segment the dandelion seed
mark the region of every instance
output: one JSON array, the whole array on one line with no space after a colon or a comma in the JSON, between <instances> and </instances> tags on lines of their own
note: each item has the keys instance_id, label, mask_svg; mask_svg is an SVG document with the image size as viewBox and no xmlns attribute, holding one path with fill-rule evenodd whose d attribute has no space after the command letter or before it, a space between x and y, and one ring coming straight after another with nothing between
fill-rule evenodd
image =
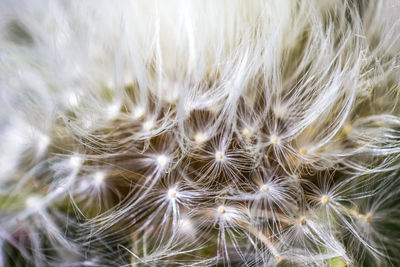
<instances>
[{"instance_id":1,"label":"dandelion seed","mask_svg":"<svg viewBox=\"0 0 400 267\"><path fill-rule=\"evenodd\" d=\"M124 76L124 83L126 86L126 87L130 86L128 87L133 87L134 80L133 79L133 75L129 73L125 73Z\"/></svg>"},{"instance_id":2,"label":"dandelion seed","mask_svg":"<svg viewBox=\"0 0 400 267\"><path fill-rule=\"evenodd\" d=\"M77 106L79 102L78 97L75 93L70 93L67 97L67 102L70 107L75 107Z\"/></svg>"},{"instance_id":3,"label":"dandelion seed","mask_svg":"<svg viewBox=\"0 0 400 267\"><path fill-rule=\"evenodd\" d=\"M33 196L29 196L25 201L25 205L29 208L35 208L39 206L40 202L40 197L39 197L35 195Z\"/></svg>"},{"instance_id":4,"label":"dandelion seed","mask_svg":"<svg viewBox=\"0 0 400 267\"><path fill-rule=\"evenodd\" d=\"M245 127L244 129L243 127L242 133L245 137L250 138L252 136L252 132L249 128Z\"/></svg>"},{"instance_id":5,"label":"dandelion seed","mask_svg":"<svg viewBox=\"0 0 400 267\"><path fill-rule=\"evenodd\" d=\"M225 214L226 213L226 209L225 206L222 205L217 208L217 212L221 214Z\"/></svg>"},{"instance_id":6,"label":"dandelion seed","mask_svg":"<svg viewBox=\"0 0 400 267\"><path fill-rule=\"evenodd\" d=\"M273 107L273 112L277 118L285 118L285 117L287 113L287 108L284 106L280 104L281 105L277 105Z\"/></svg>"},{"instance_id":7,"label":"dandelion seed","mask_svg":"<svg viewBox=\"0 0 400 267\"><path fill-rule=\"evenodd\" d=\"M260 191L264 192L268 192L270 189L269 185L265 184L260 187Z\"/></svg>"},{"instance_id":8,"label":"dandelion seed","mask_svg":"<svg viewBox=\"0 0 400 267\"><path fill-rule=\"evenodd\" d=\"M50 137L44 134L39 134L37 142L37 151L38 155L41 155L47 148L50 143Z\"/></svg>"},{"instance_id":9,"label":"dandelion seed","mask_svg":"<svg viewBox=\"0 0 400 267\"><path fill-rule=\"evenodd\" d=\"M199 145L205 142L206 141L206 137L203 133L199 132L194 136L196 137L194 137L196 144L200 144Z\"/></svg>"},{"instance_id":10,"label":"dandelion seed","mask_svg":"<svg viewBox=\"0 0 400 267\"><path fill-rule=\"evenodd\" d=\"M165 168L169 162L169 157L163 154L162 154L158 156L157 156L156 160L159 167L161 168Z\"/></svg>"},{"instance_id":11,"label":"dandelion seed","mask_svg":"<svg viewBox=\"0 0 400 267\"><path fill-rule=\"evenodd\" d=\"M283 257L280 257L276 258L276 260L277 264L281 264L284 260L284 258Z\"/></svg>"},{"instance_id":12,"label":"dandelion seed","mask_svg":"<svg viewBox=\"0 0 400 267\"><path fill-rule=\"evenodd\" d=\"M276 135L272 135L270 138L270 140L271 144L276 145L278 145L280 142L279 136L278 138Z\"/></svg>"},{"instance_id":13,"label":"dandelion seed","mask_svg":"<svg viewBox=\"0 0 400 267\"><path fill-rule=\"evenodd\" d=\"M348 124L344 125L344 126L342 131L344 135L348 135L353 131L353 127L349 124Z\"/></svg>"},{"instance_id":14,"label":"dandelion seed","mask_svg":"<svg viewBox=\"0 0 400 267\"><path fill-rule=\"evenodd\" d=\"M179 220L179 222L180 230L186 233L190 233L193 232L194 228L193 224L191 220L186 218L183 218Z\"/></svg>"},{"instance_id":15,"label":"dandelion seed","mask_svg":"<svg viewBox=\"0 0 400 267\"><path fill-rule=\"evenodd\" d=\"M372 214L369 213L365 215L365 220L368 224L369 223L372 221Z\"/></svg>"},{"instance_id":16,"label":"dandelion seed","mask_svg":"<svg viewBox=\"0 0 400 267\"><path fill-rule=\"evenodd\" d=\"M139 119L144 115L144 111L142 107L136 107L133 111L133 117L135 120ZM153 127L151 126L147 127L143 127L146 129L147 128L151 129Z\"/></svg>"},{"instance_id":17,"label":"dandelion seed","mask_svg":"<svg viewBox=\"0 0 400 267\"><path fill-rule=\"evenodd\" d=\"M217 161L221 161L224 160L225 156L224 152L220 151L217 151L215 154L215 158Z\"/></svg>"},{"instance_id":18,"label":"dandelion seed","mask_svg":"<svg viewBox=\"0 0 400 267\"><path fill-rule=\"evenodd\" d=\"M106 177L106 176L105 172L101 171L97 171L99 172L94 173L93 178L95 182L96 185L99 185L103 183Z\"/></svg>"},{"instance_id":19,"label":"dandelion seed","mask_svg":"<svg viewBox=\"0 0 400 267\"><path fill-rule=\"evenodd\" d=\"M178 191L177 193L176 188L171 188L169 189L167 194L168 194L169 199L175 199L178 195Z\"/></svg>"},{"instance_id":20,"label":"dandelion seed","mask_svg":"<svg viewBox=\"0 0 400 267\"><path fill-rule=\"evenodd\" d=\"M151 130L154 126L154 121L150 119L146 121L143 123L143 129L147 131Z\"/></svg>"},{"instance_id":21,"label":"dandelion seed","mask_svg":"<svg viewBox=\"0 0 400 267\"><path fill-rule=\"evenodd\" d=\"M90 119L82 119L82 127L86 129L90 129L88 128L92 127L93 123Z\"/></svg>"},{"instance_id":22,"label":"dandelion seed","mask_svg":"<svg viewBox=\"0 0 400 267\"><path fill-rule=\"evenodd\" d=\"M165 100L169 103L172 104L176 104L178 97L178 92L179 91L175 90L174 91L167 93Z\"/></svg>"},{"instance_id":23,"label":"dandelion seed","mask_svg":"<svg viewBox=\"0 0 400 267\"><path fill-rule=\"evenodd\" d=\"M107 109L107 114L108 118L110 118L111 119L116 117L120 110L120 104L118 103L113 103L115 104L111 104Z\"/></svg>"},{"instance_id":24,"label":"dandelion seed","mask_svg":"<svg viewBox=\"0 0 400 267\"><path fill-rule=\"evenodd\" d=\"M308 152L306 148L305 147L301 147L299 150L299 153L302 155L307 155Z\"/></svg>"},{"instance_id":25,"label":"dandelion seed","mask_svg":"<svg viewBox=\"0 0 400 267\"><path fill-rule=\"evenodd\" d=\"M72 168L75 169L79 169L81 166L83 162L82 158L76 155L72 156L71 156L69 161Z\"/></svg>"},{"instance_id":26,"label":"dandelion seed","mask_svg":"<svg viewBox=\"0 0 400 267\"><path fill-rule=\"evenodd\" d=\"M370 223L372 219L372 214L370 213L365 214L359 213L357 210L353 209L346 209L347 212L351 215L366 222L366 223Z\"/></svg>"},{"instance_id":27,"label":"dandelion seed","mask_svg":"<svg viewBox=\"0 0 400 267\"><path fill-rule=\"evenodd\" d=\"M321 198L321 202L323 205L327 205L328 204L330 200L329 196L325 195L324 194Z\"/></svg>"}]
</instances>

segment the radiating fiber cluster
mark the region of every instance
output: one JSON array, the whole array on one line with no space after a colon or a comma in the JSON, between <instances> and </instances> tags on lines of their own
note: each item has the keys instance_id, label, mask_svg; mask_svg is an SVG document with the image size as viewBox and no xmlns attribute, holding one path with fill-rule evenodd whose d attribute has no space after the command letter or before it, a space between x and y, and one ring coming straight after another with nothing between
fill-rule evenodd
<instances>
[{"instance_id":1,"label":"radiating fiber cluster","mask_svg":"<svg viewBox=\"0 0 400 267\"><path fill-rule=\"evenodd\" d=\"M0 267L36 266L94 267L105 266L191 266L195 267L222 266L264 267L275 266L383 266L400 267L400 0L81 0L0 0Z\"/></svg>"}]
</instances>

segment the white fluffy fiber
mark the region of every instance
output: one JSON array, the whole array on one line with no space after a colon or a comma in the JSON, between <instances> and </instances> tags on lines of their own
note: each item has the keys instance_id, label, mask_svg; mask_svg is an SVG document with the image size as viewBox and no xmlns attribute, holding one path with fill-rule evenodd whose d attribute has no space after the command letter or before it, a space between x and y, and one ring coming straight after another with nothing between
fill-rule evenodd
<instances>
[{"instance_id":1,"label":"white fluffy fiber","mask_svg":"<svg viewBox=\"0 0 400 267\"><path fill-rule=\"evenodd\" d=\"M0 8L0 266L362 266L398 266L400 238L400 107L400 1L326 0L125 1L1 0Z\"/></svg>"}]
</instances>

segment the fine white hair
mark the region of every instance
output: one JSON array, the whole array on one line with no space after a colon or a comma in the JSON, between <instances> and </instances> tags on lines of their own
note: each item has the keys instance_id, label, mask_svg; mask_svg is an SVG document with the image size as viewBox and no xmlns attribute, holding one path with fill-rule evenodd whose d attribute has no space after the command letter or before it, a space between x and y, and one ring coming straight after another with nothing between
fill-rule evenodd
<instances>
[{"instance_id":1,"label":"fine white hair","mask_svg":"<svg viewBox=\"0 0 400 267\"><path fill-rule=\"evenodd\" d=\"M286 264L293 266L399 266L400 216L400 34L400 1L300 0L220 0L122 1L4 0L0 2L0 221L0 266L272 266Z\"/></svg>"}]
</instances>

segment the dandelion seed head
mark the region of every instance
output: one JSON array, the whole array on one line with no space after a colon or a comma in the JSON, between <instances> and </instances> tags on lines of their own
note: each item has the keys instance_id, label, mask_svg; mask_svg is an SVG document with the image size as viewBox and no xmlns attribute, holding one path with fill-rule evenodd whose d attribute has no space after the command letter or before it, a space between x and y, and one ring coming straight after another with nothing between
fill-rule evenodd
<instances>
[{"instance_id":1,"label":"dandelion seed head","mask_svg":"<svg viewBox=\"0 0 400 267\"><path fill-rule=\"evenodd\" d=\"M193 223L190 219L186 218L183 218L179 220L180 230L186 233L190 233L193 232L194 228Z\"/></svg>"}]
</instances>

